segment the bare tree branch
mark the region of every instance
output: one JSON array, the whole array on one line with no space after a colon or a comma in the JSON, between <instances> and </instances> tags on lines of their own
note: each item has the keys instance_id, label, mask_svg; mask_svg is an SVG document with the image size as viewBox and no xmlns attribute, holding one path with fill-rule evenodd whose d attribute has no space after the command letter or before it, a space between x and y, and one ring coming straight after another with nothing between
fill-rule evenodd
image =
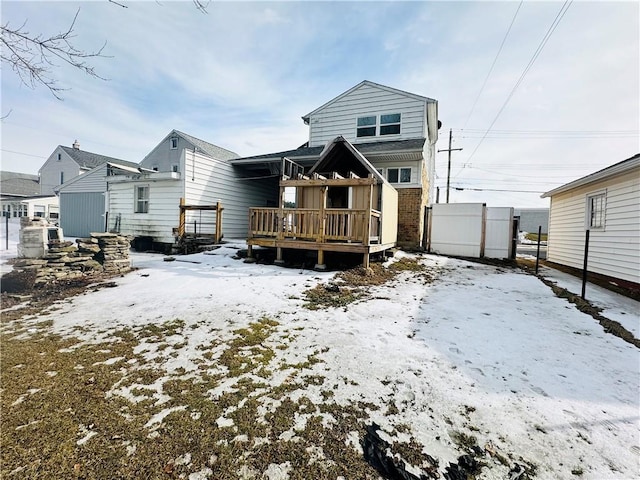
<instances>
[{"instance_id":1,"label":"bare tree branch","mask_svg":"<svg viewBox=\"0 0 640 480\"><path fill-rule=\"evenodd\" d=\"M212 0L205 0L207 1L201 0L192 0L195 6L201 13L206 14L208 13L207 9L211 1Z\"/></svg>"},{"instance_id":2,"label":"bare tree branch","mask_svg":"<svg viewBox=\"0 0 640 480\"><path fill-rule=\"evenodd\" d=\"M118 2L114 0L108 0L109 2L119 6L123 8L128 8L128 6Z\"/></svg>"},{"instance_id":3,"label":"bare tree branch","mask_svg":"<svg viewBox=\"0 0 640 480\"><path fill-rule=\"evenodd\" d=\"M92 52L86 52L77 48L73 42L75 37L74 28L80 10L78 9L69 28L65 31L45 38L42 34L32 35L26 28L27 20L19 28L12 28L8 22L0 27L0 60L4 63L8 64L19 77L22 83L33 90L38 86L46 86L56 99L62 100L62 92L67 89L60 86L53 76L53 69L57 67L56 58L69 65L93 77L106 80L95 72L94 67L87 63L87 59L99 57L109 58L102 53L106 45L106 41L99 50Z\"/></svg>"}]
</instances>

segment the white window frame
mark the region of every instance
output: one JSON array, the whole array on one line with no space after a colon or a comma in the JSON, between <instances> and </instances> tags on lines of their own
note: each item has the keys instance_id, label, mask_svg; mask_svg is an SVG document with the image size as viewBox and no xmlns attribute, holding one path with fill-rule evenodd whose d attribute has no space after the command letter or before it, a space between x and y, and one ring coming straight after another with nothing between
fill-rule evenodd
<instances>
[{"instance_id":1,"label":"white window frame","mask_svg":"<svg viewBox=\"0 0 640 480\"><path fill-rule=\"evenodd\" d=\"M589 193L586 195L585 216L585 230L604 231L605 229L606 215L606 189Z\"/></svg>"},{"instance_id":2,"label":"white window frame","mask_svg":"<svg viewBox=\"0 0 640 480\"><path fill-rule=\"evenodd\" d=\"M364 115L357 117L356 122L356 138L363 138L376 137L378 130L378 115ZM373 135L360 135L360 132L366 129L367 131L373 129ZM373 124L370 123L364 123L365 119L367 119L367 122L370 121L368 119L373 119ZM361 119L363 123L361 126Z\"/></svg>"},{"instance_id":3,"label":"white window frame","mask_svg":"<svg viewBox=\"0 0 640 480\"><path fill-rule=\"evenodd\" d=\"M371 115L364 115L356 117L356 139L375 137L383 137L401 135L402 115L399 111L393 113L386 113ZM393 126L398 126L398 132L383 133L382 131L383 127L390 127ZM399 119L397 122L393 121L394 122L387 121L383 123L383 117L397 116ZM367 134L368 135L360 134L365 129L369 130L373 129L373 135ZM364 122L370 122L372 118L374 123L366 123Z\"/></svg>"},{"instance_id":4,"label":"white window frame","mask_svg":"<svg viewBox=\"0 0 640 480\"><path fill-rule=\"evenodd\" d=\"M178 137L170 137L170 149L177 149L178 147Z\"/></svg>"},{"instance_id":5,"label":"white window frame","mask_svg":"<svg viewBox=\"0 0 640 480\"><path fill-rule=\"evenodd\" d=\"M398 135L401 133L402 113L394 113L390 114L380 114L380 128L379 132L380 136ZM383 127L390 127L393 126L398 126L398 132L394 132L384 133L382 131ZM398 115L398 121L391 122L389 121L383 122L383 117L388 116L386 117Z\"/></svg>"},{"instance_id":6,"label":"white window frame","mask_svg":"<svg viewBox=\"0 0 640 480\"><path fill-rule=\"evenodd\" d=\"M134 185L134 213L148 213L149 209L149 191L150 193L149 185ZM143 193L142 197L140 196L142 191Z\"/></svg>"},{"instance_id":7,"label":"white window frame","mask_svg":"<svg viewBox=\"0 0 640 480\"><path fill-rule=\"evenodd\" d=\"M389 183L396 185L411 184L413 179L413 168L409 166L400 166L396 167L385 167L386 174L386 178ZM389 177L390 171L397 171L397 175L398 181L393 183ZM402 181L402 170L409 170L409 181Z\"/></svg>"}]
</instances>

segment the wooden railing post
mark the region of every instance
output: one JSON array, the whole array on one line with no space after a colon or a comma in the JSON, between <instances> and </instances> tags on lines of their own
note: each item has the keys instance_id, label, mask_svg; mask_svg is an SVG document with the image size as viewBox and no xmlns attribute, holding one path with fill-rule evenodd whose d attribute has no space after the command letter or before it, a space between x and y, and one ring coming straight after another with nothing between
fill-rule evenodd
<instances>
[{"instance_id":1,"label":"wooden railing post","mask_svg":"<svg viewBox=\"0 0 640 480\"><path fill-rule=\"evenodd\" d=\"M184 197L180 197L179 210L180 208L179 221L178 234L180 238L184 237L185 233L185 215L186 217L185 211L184 204L185 206L185 201Z\"/></svg>"},{"instance_id":2,"label":"wooden railing post","mask_svg":"<svg viewBox=\"0 0 640 480\"><path fill-rule=\"evenodd\" d=\"M223 209L222 204L219 199L216 205L216 214L215 237L215 243L220 243L222 236L222 215Z\"/></svg>"},{"instance_id":3,"label":"wooden railing post","mask_svg":"<svg viewBox=\"0 0 640 480\"><path fill-rule=\"evenodd\" d=\"M328 186L322 186L321 189L320 207L319 216L319 236L317 240L318 242L323 243L325 242L326 216L325 210L326 206L326 202Z\"/></svg>"},{"instance_id":4,"label":"wooden railing post","mask_svg":"<svg viewBox=\"0 0 640 480\"><path fill-rule=\"evenodd\" d=\"M370 245L371 216L373 189L372 183L369 187L369 194L367 200L367 205L365 213L365 229L363 243L366 246Z\"/></svg>"},{"instance_id":5,"label":"wooden railing post","mask_svg":"<svg viewBox=\"0 0 640 480\"><path fill-rule=\"evenodd\" d=\"M285 195L285 187L281 185L280 188L280 200L278 216L277 223L278 228L277 233L277 239L280 240L284 239L285 219L284 215Z\"/></svg>"}]
</instances>

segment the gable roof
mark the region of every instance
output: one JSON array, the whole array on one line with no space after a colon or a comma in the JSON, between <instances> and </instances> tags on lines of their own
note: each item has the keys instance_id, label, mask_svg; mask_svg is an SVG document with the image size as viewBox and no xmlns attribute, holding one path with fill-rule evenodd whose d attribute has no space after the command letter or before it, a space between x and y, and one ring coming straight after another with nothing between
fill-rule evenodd
<instances>
[{"instance_id":1,"label":"gable roof","mask_svg":"<svg viewBox=\"0 0 640 480\"><path fill-rule=\"evenodd\" d=\"M314 114L339 100L365 85L375 88L409 97L415 99L427 102L436 102L436 100L387 86L366 80L364 80L358 84L312 111L302 117L303 121L308 124L310 116Z\"/></svg>"},{"instance_id":2,"label":"gable roof","mask_svg":"<svg viewBox=\"0 0 640 480\"><path fill-rule=\"evenodd\" d=\"M83 181L93 175L103 167L107 169L111 167L131 172L134 171L137 173L147 169L142 168L139 164L122 160L111 161L98 165L82 175L78 175L61 185L54 187L54 192L58 192L63 191L70 186L78 182ZM105 170L105 176L109 175Z\"/></svg>"},{"instance_id":3,"label":"gable roof","mask_svg":"<svg viewBox=\"0 0 640 480\"><path fill-rule=\"evenodd\" d=\"M318 160L313 166L308 173L310 174L332 171L340 172L345 177L348 173L347 169L353 171L361 177L371 175L380 183L384 183L387 181L372 164L347 140L343 136L339 136L325 146ZM354 166L344 165L345 160L344 155L345 151L353 159L360 163L361 168L351 168Z\"/></svg>"},{"instance_id":4,"label":"gable roof","mask_svg":"<svg viewBox=\"0 0 640 480\"><path fill-rule=\"evenodd\" d=\"M58 148L60 148L67 154L83 169L90 170L98 166L108 162L123 162L128 163L124 160L115 158L70 147L59 145Z\"/></svg>"},{"instance_id":5,"label":"gable roof","mask_svg":"<svg viewBox=\"0 0 640 480\"><path fill-rule=\"evenodd\" d=\"M180 136L203 152L207 155L220 160L230 160L240 157L236 153L187 134L174 129L167 137L174 135L178 135Z\"/></svg>"},{"instance_id":6,"label":"gable roof","mask_svg":"<svg viewBox=\"0 0 640 480\"><path fill-rule=\"evenodd\" d=\"M625 173L635 168L640 167L640 152L631 157L615 164L578 179L549 191L541 195L541 198L545 198L577 188L588 184L606 179L619 174Z\"/></svg>"}]
</instances>

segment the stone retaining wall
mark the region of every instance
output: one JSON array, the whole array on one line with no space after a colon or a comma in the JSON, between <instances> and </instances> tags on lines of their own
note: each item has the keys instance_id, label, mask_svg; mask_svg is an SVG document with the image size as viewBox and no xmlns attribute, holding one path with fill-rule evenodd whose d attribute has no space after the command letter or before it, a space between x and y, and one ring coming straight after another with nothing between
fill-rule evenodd
<instances>
[{"instance_id":1,"label":"stone retaining wall","mask_svg":"<svg viewBox=\"0 0 640 480\"><path fill-rule=\"evenodd\" d=\"M77 278L87 274L104 272L112 274L122 273L131 270L129 254L130 241L128 237L110 233L92 233L90 238L76 239L77 246L69 241L53 241L48 245L48 249L43 258L35 259L18 259L13 268L18 271L36 270L36 285L63 279L65 280Z\"/></svg>"}]
</instances>

